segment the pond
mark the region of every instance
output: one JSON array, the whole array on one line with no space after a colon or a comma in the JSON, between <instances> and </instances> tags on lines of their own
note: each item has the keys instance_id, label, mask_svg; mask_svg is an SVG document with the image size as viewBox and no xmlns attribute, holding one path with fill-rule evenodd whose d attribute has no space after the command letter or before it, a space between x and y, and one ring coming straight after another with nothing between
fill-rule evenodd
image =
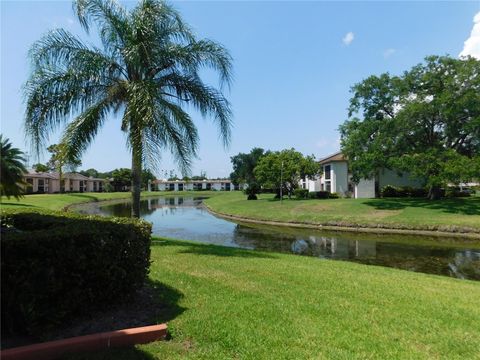
<instances>
[{"instance_id":1,"label":"pond","mask_svg":"<svg viewBox=\"0 0 480 360\"><path fill-rule=\"evenodd\" d=\"M465 279L480 280L480 242L457 239L435 238L421 236L332 232L295 228L238 223L219 218L208 212L202 205L203 197L154 197L141 200L141 217L153 224L153 234L164 237L187 240L226 246L311 256L323 259L343 260L366 264L392 267L411 271L442 275ZM82 213L129 217L131 210L129 200L118 200L109 202L84 204L75 209Z\"/></svg>"}]
</instances>

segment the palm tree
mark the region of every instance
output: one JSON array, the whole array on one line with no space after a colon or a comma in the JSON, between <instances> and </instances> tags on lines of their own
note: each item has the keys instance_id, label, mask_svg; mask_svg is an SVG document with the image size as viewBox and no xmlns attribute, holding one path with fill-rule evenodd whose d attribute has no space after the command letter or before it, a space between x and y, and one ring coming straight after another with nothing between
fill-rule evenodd
<instances>
[{"instance_id":1,"label":"palm tree","mask_svg":"<svg viewBox=\"0 0 480 360\"><path fill-rule=\"evenodd\" d=\"M24 154L20 149L12 147L9 138L4 138L1 134L0 136L1 156L0 195L9 198L12 196L18 199L23 196L24 191L26 184L23 180L23 176L27 171L24 165L25 160L23 156Z\"/></svg>"},{"instance_id":2,"label":"palm tree","mask_svg":"<svg viewBox=\"0 0 480 360\"><path fill-rule=\"evenodd\" d=\"M30 52L33 68L31 75L25 86L27 102L25 126L27 134L33 141L38 151L48 138L49 134L63 123L67 123L62 139L67 149L65 156L80 155L89 145L109 115L114 114L121 115L121 129L126 135L128 147L132 155L132 215L139 217L142 168L146 165L153 166L163 150L169 149L183 172L188 172L192 160L197 156L198 134L196 126L185 109L187 105L197 110L205 117L211 116L218 126L224 145L229 144L231 123L230 105L221 92L223 85L231 85L231 58L227 50L215 42L206 39L198 40L176 10L160 0L143 0L131 10L127 10L113 0L78 0L73 3L75 13L87 34L93 25L98 30L102 44L101 48L90 46L63 29L51 31L33 45ZM220 89L208 85L202 81L198 71L204 68L209 68L219 73Z\"/></svg>"}]
</instances>

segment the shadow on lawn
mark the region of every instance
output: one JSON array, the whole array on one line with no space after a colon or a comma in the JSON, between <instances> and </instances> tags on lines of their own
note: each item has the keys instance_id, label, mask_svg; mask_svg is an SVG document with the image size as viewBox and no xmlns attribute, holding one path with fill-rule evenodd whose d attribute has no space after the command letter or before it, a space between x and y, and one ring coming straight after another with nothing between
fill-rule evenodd
<instances>
[{"instance_id":1,"label":"shadow on lawn","mask_svg":"<svg viewBox=\"0 0 480 360\"><path fill-rule=\"evenodd\" d=\"M369 200L364 202L365 205L371 206L379 210L398 210L410 207L422 208L442 211L447 213L469 215L480 215L480 197L474 197L470 198L458 198L435 200L412 198L387 198Z\"/></svg>"},{"instance_id":2,"label":"shadow on lawn","mask_svg":"<svg viewBox=\"0 0 480 360\"><path fill-rule=\"evenodd\" d=\"M160 282L148 279L143 288L138 291L132 299L116 304L112 304L110 308L98 311L74 320L47 333L43 333L41 337L26 337L6 338L2 336L2 349L27 345L40 342L50 341L97 333L158 324L168 322L183 313L187 309L177 304L184 295L177 290ZM120 349L115 349L94 353L82 353L65 355L62 359L152 359L151 356L133 347Z\"/></svg>"},{"instance_id":3,"label":"shadow on lawn","mask_svg":"<svg viewBox=\"0 0 480 360\"><path fill-rule=\"evenodd\" d=\"M152 242L152 246L169 246L184 247L184 249L180 250L179 253L187 254L206 255L222 257L232 257L255 258L276 259L278 258L274 255L267 254L250 250L239 249L239 248L221 246L205 244L195 244L190 242L186 242L171 240L165 240L163 241L158 241Z\"/></svg>"},{"instance_id":4,"label":"shadow on lawn","mask_svg":"<svg viewBox=\"0 0 480 360\"><path fill-rule=\"evenodd\" d=\"M21 203L5 202L2 201L1 204L2 206L6 206L23 207L36 207L38 206L27 204Z\"/></svg>"},{"instance_id":5,"label":"shadow on lawn","mask_svg":"<svg viewBox=\"0 0 480 360\"><path fill-rule=\"evenodd\" d=\"M186 309L178 305L179 300L183 297L183 294L177 290L160 282L148 279L143 288L138 291L132 299L118 304L113 304L109 309L90 314L87 318L78 319L71 323L75 325L60 329L56 329L55 333L49 334L49 340L117 330L158 324L168 322L184 312Z\"/></svg>"}]
</instances>

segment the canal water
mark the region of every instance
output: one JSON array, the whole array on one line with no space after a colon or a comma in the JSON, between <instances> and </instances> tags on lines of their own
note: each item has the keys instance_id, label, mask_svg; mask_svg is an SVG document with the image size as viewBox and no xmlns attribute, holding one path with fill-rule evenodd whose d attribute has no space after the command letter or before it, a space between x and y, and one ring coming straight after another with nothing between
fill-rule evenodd
<instances>
[{"instance_id":1,"label":"canal water","mask_svg":"<svg viewBox=\"0 0 480 360\"><path fill-rule=\"evenodd\" d=\"M421 236L332 232L274 226L257 225L233 222L214 216L203 207L201 197L151 197L141 201L141 217L153 224L153 234L164 237L195 241L225 246L312 256L322 259L344 260L366 264L392 267L411 271L442 275L465 279L480 280L480 242L457 239L433 238ZM103 203L90 203L77 207L78 212L111 216L129 217L131 212L130 202L125 199Z\"/></svg>"}]
</instances>

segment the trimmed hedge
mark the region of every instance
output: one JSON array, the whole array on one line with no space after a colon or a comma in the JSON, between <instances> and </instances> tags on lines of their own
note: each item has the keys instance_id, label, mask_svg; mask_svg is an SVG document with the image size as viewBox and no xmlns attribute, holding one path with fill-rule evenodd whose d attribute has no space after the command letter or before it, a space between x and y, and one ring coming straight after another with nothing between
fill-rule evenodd
<instances>
[{"instance_id":1,"label":"trimmed hedge","mask_svg":"<svg viewBox=\"0 0 480 360\"><path fill-rule=\"evenodd\" d=\"M327 191L316 191L314 192L310 192L309 194L309 198L314 199L335 199L339 198L339 195L336 193L331 193Z\"/></svg>"},{"instance_id":2,"label":"trimmed hedge","mask_svg":"<svg viewBox=\"0 0 480 360\"><path fill-rule=\"evenodd\" d=\"M298 188L294 190L294 196L298 199L308 199L309 195L309 190L307 189L302 189Z\"/></svg>"},{"instance_id":3,"label":"trimmed hedge","mask_svg":"<svg viewBox=\"0 0 480 360\"><path fill-rule=\"evenodd\" d=\"M406 186L398 187L393 186L387 185L381 189L381 197L410 197L421 198L426 197L428 193L426 189L422 188L415 188Z\"/></svg>"},{"instance_id":4,"label":"trimmed hedge","mask_svg":"<svg viewBox=\"0 0 480 360\"><path fill-rule=\"evenodd\" d=\"M23 211L5 211L1 216L2 235L1 240L1 302L2 330L12 334L28 333L38 335L49 329L95 310L99 310L127 299L144 284L150 264L150 246L151 224L143 221L125 218L110 218L53 212L27 212Z\"/></svg>"}]
</instances>

